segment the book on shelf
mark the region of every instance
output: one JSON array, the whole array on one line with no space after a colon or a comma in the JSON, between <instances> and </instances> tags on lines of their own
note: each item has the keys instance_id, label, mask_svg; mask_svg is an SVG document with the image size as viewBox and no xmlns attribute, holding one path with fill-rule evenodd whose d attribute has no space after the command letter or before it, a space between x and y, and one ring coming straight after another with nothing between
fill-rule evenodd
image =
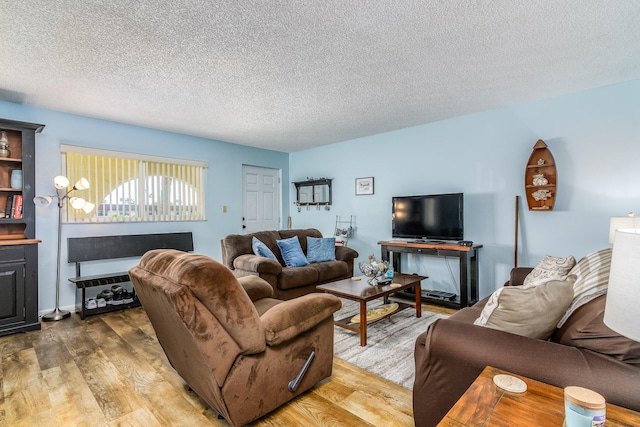
<instances>
[{"instance_id":1,"label":"book on shelf","mask_svg":"<svg viewBox=\"0 0 640 427\"><path fill-rule=\"evenodd\" d=\"M17 195L14 197L14 201L13 218L16 219L21 219L23 214L23 196L21 195Z\"/></svg>"},{"instance_id":2,"label":"book on shelf","mask_svg":"<svg viewBox=\"0 0 640 427\"><path fill-rule=\"evenodd\" d=\"M11 195L7 197L5 207L5 213L4 218L11 218L12 216L12 211L13 195L12 197Z\"/></svg>"},{"instance_id":3,"label":"book on shelf","mask_svg":"<svg viewBox=\"0 0 640 427\"><path fill-rule=\"evenodd\" d=\"M12 197L12 202L9 216L8 217L8 218L12 218L14 217L16 202L17 196L13 196L15 197Z\"/></svg>"}]
</instances>

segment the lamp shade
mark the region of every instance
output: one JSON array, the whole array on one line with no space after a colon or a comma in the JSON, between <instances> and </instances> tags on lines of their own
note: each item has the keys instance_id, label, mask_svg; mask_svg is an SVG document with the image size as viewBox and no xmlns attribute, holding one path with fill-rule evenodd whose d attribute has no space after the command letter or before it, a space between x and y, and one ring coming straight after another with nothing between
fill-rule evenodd
<instances>
[{"instance_id":1,"label":"lamp shade","mask_svg":"<svg viewBox=\"0 0 640 427\"><path fill-rule=\"evenodd\" d=\"M71 197L69 200L69 202L74 209L82 209L84 206L86 202L83 198L75 197Z\"/></svg>"},{"instance_id":2,"label":"lamp shade","mask_svg":"<svg viewBox=\"0 0 640 427\"><path fill-rule=\"evenodd\" d=\"M39 207L47 207L51 204L52 200L52 196L36 196L33 200L35 205Z\"/></svg>"},{"instance_id":3,"label":"lamp shade","mask_svg":"<svg viewBox=\"0 0 640 427\"><path fill-rule=\"evenodd\" d=\"M606 304L604 318L604 323L611 329L626 337L640 342L640 318L637 313L640 306L640 229L618 229L615 234Z\"/></svg>"},{"instance_id":4,"label":"lamp shade","mask_svg":"<svg viewBox=\"0 0 640 427\"><path fill-rule=\"evenodd\" d=\"M640 217L636 218L633 213L629 213L629 215L625 217L612 217L610 221L610 226L609 243L614 244L615 231L619 229L640 229Z\"/></svg>"},{"instance_id":5,"label":"lamp shade","mask_svg":"<svg viewBox=\"0 0 640 427\"><path fill-rule=\"evenodd\" d=\"M92 212L96 205L90 202L85 202L84 206L82 208L83 211L88 214Z\"/></svg>"},{"instance_id":6,"label":"lamp shade","mask_svg":"<svg viewBox=\"0 0 640 427\"><path fill-rule=\"evenodd\" d=\"M79 190L89 189L90 185L87 179L83 177L82 177L75 183L74 188L74 189Z\"/></svg>"},{"instance_id":7,"label":"lamp shade","mask_svg":"<svg viewBox=\"0 0 640 427\"><path fill-rule=\"evenodd\" d=\"M62 189L67 188L69 184L69 179L64 176L59 175L54 178L54 185L56 189Z\"/></svg>"}]
</instances>

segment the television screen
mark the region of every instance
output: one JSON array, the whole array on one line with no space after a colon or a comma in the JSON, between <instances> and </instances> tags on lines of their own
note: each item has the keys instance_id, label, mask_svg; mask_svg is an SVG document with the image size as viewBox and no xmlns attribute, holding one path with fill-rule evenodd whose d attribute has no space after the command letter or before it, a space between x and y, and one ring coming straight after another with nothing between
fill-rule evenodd
<instances>
[{"instance_id":1,"label":"television screen","mask_svg":"<svg viewBox=\"0 0 640 427\"><path fill-rule=\"evenodd\" d=\"M398 238L410 238L424 240L464 240L463 225L463 193L453 193L451 194L441 194L397 197L392 198L392 236Z\"/></svg>"}]
</instances>

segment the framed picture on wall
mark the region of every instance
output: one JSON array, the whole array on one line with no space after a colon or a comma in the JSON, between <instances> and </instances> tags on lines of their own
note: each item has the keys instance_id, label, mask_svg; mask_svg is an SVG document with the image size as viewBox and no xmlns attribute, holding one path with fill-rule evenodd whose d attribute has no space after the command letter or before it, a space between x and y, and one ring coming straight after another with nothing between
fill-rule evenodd
<instances>
[{"instance_id":1,"label":"framed picture on wall","mask_svg":"<svg viewBox=\"0 0 640 427\"><path fill-rule=\"evenodd\" d=\"M374 194L374 177L367 177L363 178L356 178L355 183L355 195L370 195Z\"/></svg>"}]
</instances>

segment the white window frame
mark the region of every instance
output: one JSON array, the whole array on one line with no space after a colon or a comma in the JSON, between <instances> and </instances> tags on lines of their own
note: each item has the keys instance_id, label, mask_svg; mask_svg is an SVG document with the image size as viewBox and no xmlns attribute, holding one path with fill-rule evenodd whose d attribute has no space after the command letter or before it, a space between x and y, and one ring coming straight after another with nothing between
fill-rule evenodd
<instances>
[{"instance_id":1,"label":"white window frame","mask_svg":"<svg viewBox=\"0 0 640 427\"><path fill-rule=\"evenodd\" d=\"M63 174L67 176L72 183L85 176L90 184L89 189L73 191L72 196L81 197L95 205L94 211L89 214L74 209L67 204L63 218L64 223L88 223L154 222L177 221L205 221L205 190L207 162L123 152L62 144L60 148ZM115 191L117 196L114 202L112 195Z\"/></svg>"}]
</instances>

